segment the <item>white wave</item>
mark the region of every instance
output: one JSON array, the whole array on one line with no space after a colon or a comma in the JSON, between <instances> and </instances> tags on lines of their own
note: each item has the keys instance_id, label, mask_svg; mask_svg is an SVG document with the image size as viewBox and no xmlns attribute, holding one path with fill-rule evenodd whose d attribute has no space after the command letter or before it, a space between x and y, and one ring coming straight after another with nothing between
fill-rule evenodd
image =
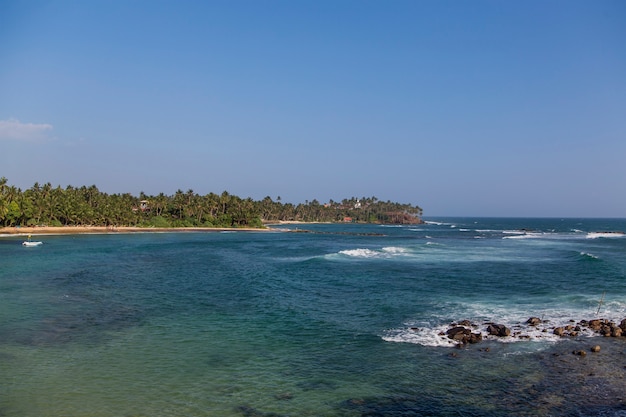
<instances>
[{"instance_id":1,"label":"white wave","mask_svg":"<svg viewBox=\"0 0 626 417\"><path fill-rule=\"evenodd\" d=\"M587 239L606 238L622 238L626 236L625 232L591 232L586 235Z\"/></svg>"},{"instance_id":2,"label":"white wave","mask_svg":"<svg viewBox=\"0 0 626 417\"><path fill-rule=\"evenodd\" d=\"M383 252L391 254L403 254L407 253L407 249L406 248L398 247L386 247L382 248L382 250Z\"/></svg>"},{"instance_id":3,"label":"white wave","mask_svg":"<svg viewBox=\"0 0 626 417\"><path fill-rule=\"evenodd\" d=\"M572 235L559 233L547 232L525 232L527 233L517 235L505 236L504 235L503 239L545 239L562 240L566 240L574 238Z\"/></svg>"},{"instance_id":4,"label":"white wave","mask_svg":"<svg viewBox=\"0 0 626 417\"><path fill-rule=\"evenodd\" d=\"M588 257L594 259L599 259L599 257L590 253L586 252L580 252L580 255L584 257Z\"/></svg>"},{"instance_id":5,"label":"white wave","mask_svg":"<svg viewBox=\"0 0 626 417\"><path fill-rule=\"evenodd\" d=\"M541 233L525 233L521 234L512 236L504 236L503 239L536 239L540 238L545 237L545 234Z\"/></svg>"},{"instance_id":6,"label":"white wave","mask_svg":"<svg viewBox=\"0 0 626 417\"><path fill-rule=\"evenodd\" d=\"M392 247L384 247L379 250L375 250L366 248L362 248L343 250L338 252L339 255L345 256L353 258L372 259L381 258L386 259L398 256L403 256L408 254L409 250L405 248L399 247Z\"/></svg>"},{"instance_id":7,"label":"white wave","mask_svg":"<svg viewBox=\"0 0 626 417\"><path fill-rule=\"evenodd\" d=\"M518 230L503 230L502 233L505 234L519 234L523 235L528 233L526 231Z\"/></svg>"},{"instance_id":8,"label":"white wave","mask_svg":"<svg viewBox=\"0 0 626 417\"><path fill-rule=\"evenodd\" d=\"M340 251L339 250L339 254L351 257L362 258L374 258L379 256L380 254L381 253L370 249L360 248L357 249L344 250Z\"/></svg>"},{"instance_id":9,"label":"white wave","mask_svg":"<svg viewBox=\"0 0 626 417\"><path fill-rule=\"evenodd\" d=\"M410 328L389 330L382 338L383 340L388 342L407 343L420 344L418 345L437 347L454 347L456 343L452 340L444 336L439 335L440 330L432 328L426 328L412 327Z\"/></svg>"}]
</instances>

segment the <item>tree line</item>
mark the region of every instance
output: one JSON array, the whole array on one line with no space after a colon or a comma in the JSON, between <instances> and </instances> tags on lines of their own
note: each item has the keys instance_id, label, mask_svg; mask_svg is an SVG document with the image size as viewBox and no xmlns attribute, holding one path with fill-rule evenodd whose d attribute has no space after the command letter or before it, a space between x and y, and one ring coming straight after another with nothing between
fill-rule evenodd
<instances>
[{"instance_id":1,"label":"tree line","mask_svg":"<svg viewBox=\"0 0 626 417\"><path fill-rule=\"evenodd\" d=\"M200 195L191 190L184 192L179 189L172 195L146 195L142 191L138 197L128 193L112 194L101 192L95 185L75 187L69 185L65 187L35 183L31 188L24 190L8 184L7 179L3 176L0 180L0 225L5 227L20 226L122 226L155 227L263 227L267 223L283 221L320 222L347 222L393 224L413 224L421 222L422 209L418 206L379 200L375 197L351 198L322 204L316 200L298 204L282 203L280 196L274 200L268 196L259 201L230 194L226 191L219 194L212 193Z\"/></svg>"}]
</instances>

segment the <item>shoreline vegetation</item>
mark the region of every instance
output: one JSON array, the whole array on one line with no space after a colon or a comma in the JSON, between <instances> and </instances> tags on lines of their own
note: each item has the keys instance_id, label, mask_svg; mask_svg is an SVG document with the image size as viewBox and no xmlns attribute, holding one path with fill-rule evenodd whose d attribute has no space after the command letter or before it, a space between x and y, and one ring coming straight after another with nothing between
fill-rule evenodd
<instances>
[{"instance_id":1,"label":"shoreline vegetation","mask_svg":"<svg viewBox=\"0 0 626 417\"><path fill-rule=\"evenodd\" d=\"M0 236L49 235L80 234L140 233L159 233L182 232L235 232L239 231L244 232L283 231L290 231L290 229L275 229L271 226L280 225L302 225L318 223L330 223L328 222L277 221L266 224L263 227L156 227L108 226L16 226L0 227Z\"/></svg>"},{"instance_id":2,"label":"shoreline vegetation","mask_svg":"<svg viewBox=\"0 0 626 417\"><path fill-rule=\"evenodd\" d=\"M119 227L111 226L49 226L19 227L4 227L0 228L0 237L4 236L45 235L87 234L104 234L127 233L159 233L182 232L197 232L252 231L256 232L269 231L274 231L270 228L234 227L223 228L219 227L164 227L160 228L154 227L141 227L123 226Z\"/></svg>"},{"instance_id":3,"label":"shoreline vegetation","mask_svg":"<svg viewBox=\"0 0 626 417\"><path fill-rule=\"evenodd\" d=\"M65 188L47 183L42 185L35 183L31 188L24 190L8 184L6 177L0 177L0 233L13 234L44 233L86 233L182 231L265 230L269 224L292 223L357 223L380 224L421 224L422 210L419 206L388 201L382 201L375 197L348 198L324 203L314 200L299 204L283 203L280 196L275 200L268 196L256 201L251 198L242 198L227 192L200 195L191 190L184 192L179 189L172 195L159 194L155 195L108 194L100 191L95 185L76 187L69 185Z\"/></svg>"}]
</instances>

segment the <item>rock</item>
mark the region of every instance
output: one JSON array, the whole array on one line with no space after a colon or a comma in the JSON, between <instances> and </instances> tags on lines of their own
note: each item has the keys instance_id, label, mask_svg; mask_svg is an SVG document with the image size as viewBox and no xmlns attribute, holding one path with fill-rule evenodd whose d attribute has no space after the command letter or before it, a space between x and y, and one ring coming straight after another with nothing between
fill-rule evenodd
<instances>
[{"instance_id":1,"label":"rock","mask_svg":"<svg viewBox=\"0 0 626 417\"><path fill-rule=\"evenodd\" d=\"M599 345L596 345L591 348L591 351L595 353L600 352L601 348Z\"/></svg>"},{"instance_id":2,"label":"rock","mask_svg":"<svg viewBox=\"0 0 626 417\"><path fill-rule=\"evenodd\" d=\"M526 323L532 326L536 326L542 323L542 321L540 318L536 317L532 317L528 319Z\"/></svg>"},{"instance_id":3,"label":"rock","mask_svg":"<svg viewBox=\"0 0 626 417\"><path fill-rule=\"evenodd\" d=\"M588 327L595 331L599 331L601 328L603 324L603 321L599 319L595 319L591 320L587 323Z\"/></svg>"},{"instance_id":4,"label":"rock","mask_svg":"<svg viewBox=\"0 0 626 417\"><path fill-rule=\"evenodd\" d=\"M553 334L558 336L562 336L566 333L565 332L564 328L560 327L556 327L553 331Z\"/></svg>"},{"instance_id":5,"label":"rock","mask_svg":"<svg viewBox=\"0 0 626 417\"><path fill-rule=\"evenodd\" d=\"M611 336L612 331L610 326L606 324L602 324L599 330L598 330L601 335L606 336L606 337Z\"/></svg>"},{"instance_id":6,"label":"rock","mask_svg":"<svg viewBox=\"0 0 626 417\"><path fill-rule=\"evenodd\" d=\"M488 334L500 337L505 337L510 335L511 334L511 330L505 326L501 324L490 324L487 328L487 330Z\"/></svg>"},{"instance_id":7,"label":"rock","mask_svg":"<svg viewBox=\"0 0 626 417\"><path fill-rule=\"evenodd\" d=\"M482 341L482 334L480 333L471 333L469 336L468 341L470 344L474 344L479 342Z\"/></svg>"},{"instance_id":8,"label":"rock","mask_svg":"<svg viewBox=\"0 0 626 417\"><path fill-rule=\"evenodd\" d=\"M458 323L458 326L472 327L474 325L468 320L463 320Z\"/></svg>"},{"instance_id":9,"label":"rock","mask_svg":"<svg viewBox=\"0 0 626 417\"><path fill-rule=\"evenodd\" d=\"M576 350L572 352L575 355L582 356L580 357L585 357L587 353L585 352L587 351L581 350Z\"/></svg>"},{"instance_id":10,"label":"rock","mask_svg":"<svg viewBox=\"0 0 626 417\"><path fill-rule=\"evenodd\" d=\"M462 340L466 337L465 336L470 334L471 332L470 330L465 328L466 327L458 326L450 329L446 331L447 337L453 340Z\"/></svg>"},{"instance_id":11,"label":"rock","mask_svg":"<svg viewBox=\"0 0 626 417\"><path fill-rule=\"evenodd\" d=\"M622 320L619 326L622 330L624 334L626 331L626 318Z\"/></svg>"},{"instance_id":12,"label":"rock","mask_svg":"<svg viewBox=\"0 0 626 417\"><path fill-rule=\"evenodd\" d=\"M616 326L611 328L611 336L614 337L618 337L622 336L622 329L619 327Z\"/></svg>"}]
</instances>

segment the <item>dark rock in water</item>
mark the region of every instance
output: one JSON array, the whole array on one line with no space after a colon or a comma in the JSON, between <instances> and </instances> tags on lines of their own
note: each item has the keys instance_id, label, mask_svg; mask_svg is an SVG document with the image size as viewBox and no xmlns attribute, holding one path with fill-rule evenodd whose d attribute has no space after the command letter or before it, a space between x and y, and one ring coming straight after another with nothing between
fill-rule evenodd
<instances>
[{"instance_id":1,"label":"dark rock in water","mask_svg":"<svg viewBox=\"0 0 626 417\"><path fill-rule=\"evenodd\" d=\"M482 334L480 333L471 333L469 336L468 342L471 344L474 344L479 342L482 341Z\"/></svg>"},{"instance_id":2,"label":"dark rock in water","mask_svg":"<svg viewBox=\"0 0 626 417\"><path fill-rule=\"evenodd\" d=\"M463 320L456 324L459 326L472 327L475 326L468 320Z\"/></svg>"},{"instance_id":3,"label":"dark rock in water","mask_svg":"<svg viewBox=\"0 0 626 417\"><path fill-rule=\"evenodd\" d=\"M622 320L619 326L622 330L623 333L626 333L626 318Z\"/></svg>"},{"instance_id":4,"label":"dark rock in water","mask_svg":"<svg viewBox=\"0 0 626 417\"><path fill-rule=\"evenodd\" d=\"M462 326L457 326L450 329L446 332L447 336L451 339L459 342L459 348L461 344L474 344L482 341L482 333L472 333L470 329Z\"/></svg>"},{"instance_id":5,"label":"dark rock in water","mask_svg":"<svg viewBox=\"0 0 626 417\"><path fill-rule=\"evenodd\" d=\"M453 340L462 340L465 336L470 334L471 332L470 330L465 328L466 327L458 326L450 329L446 331L447 337Z\"/></svg>"},{"instance_id":6,"label":"dark rock in water","mask_svg":"<svg viewBox=\"0 0 626 417\"><path fill-rule=\"evenodd\" d=\"M367 417L410 417L468 415L469 416L484 416L486 415L483 409L465 403L461 403L441 400L431 395L423 394L418 396L410 395L398 395L386 397L378 397L344 401L339 406L339 415L345 415ZM488 414L491 416L497 415L495 414Z\"/></svg>"},{"instance_id":7,"label":"dark rock in water","mask_svg":"<svg viewBox=\"0 0 626 417\"><path fill-rule=\"evenodd\" d=\"M614 324L616 323L610 322L605 320L600 327L598 331L600 334L606 337L618 337L622 335L622 329L619 327Z\"/></svg>"},{"instance_id":8,"label":"dark rock in water","mask_svg":"<svg viewBox=\"0 0 626 417\"><path fill-rule=\"evenodd\" d=\"M557 327L553 330L553 334L557 335L558 336L563 336L565 333L565 331L563 327Z\"/></svg>"},{"instance_id":9,"label":"dark rock in water","mask_svg":"<svg viewBox=\"0 0 626 417\"><path fill-rule=\"evenodd\" d=\"M590 320L587 324L589 328L595 331L599 331L602 327L604 323L604 320L598 319L592 319L594 320Z\"/></svg>"},{"instance_id":10,"label":"dark rock in water","mask_svg":"<svg viewBox=\"0 0 626 417\"><path fill-rule=\"evenodd\" d=\"M582 356L580 357L585 357L587 353L586 352L585 350L576 350L572 352L575 355Z\"/></svg>"},{"instance_id":11,"label":"dark rock in water","mask_svg":"<svg viewBox=\"0 0 626 417\"><path fill-rule=\"evenodd\" d=\"M511 330L505 326L501 324L490 324L487 328L487 332L488 334L500 337L505 337L510 335L511 334Z\"/></svg>"},{"instance_id":12,"label":"dark rock in water","mask_svg":"<svg viewBox=\"0 0 626 417\"><path fill-rule=\"evenodd\" d=\"M596 345L591 348L591 352L595 352L594 353L600 352L601 348L599 345Z\"/></svg>"},{"instance_id":13,"label":"dark rock in water","mask_svg":"<svg viewBox=\"0 0 626 417\"><path fill-rule=\"evenodd\" d=\"M528 319L526 323L532 326L536 326L542 323L542 321L540 318L536 317L532 317Z\"/></svg>"}]
</instances>

